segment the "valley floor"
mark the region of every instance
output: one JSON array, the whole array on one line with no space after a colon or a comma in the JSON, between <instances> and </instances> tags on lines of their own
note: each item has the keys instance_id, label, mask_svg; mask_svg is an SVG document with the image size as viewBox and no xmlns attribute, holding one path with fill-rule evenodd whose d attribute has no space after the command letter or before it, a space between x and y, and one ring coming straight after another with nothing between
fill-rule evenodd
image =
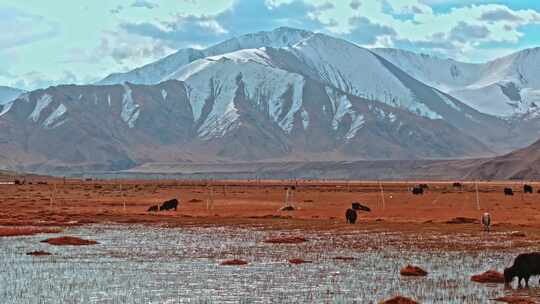
<instances>
[{"instance_id":1,"label":"valley floor","mask_svg":"<svg viewBox=\"0 0 540 304\"><path fill-rule=\"evenodd\" d=\"M451 224L445 223L459 216L478 220L484 212L489 212L493 220L495 231L508 231L519 230L525 232L528 238L540 236L540 194L522 194L522 183L502 182L482 182L478 184L478 204L474 183L463 183L463 188L453 188L451 182L428 182L430 189L423 195L412 195L408 189L418 182L377 182L261 181L213 181L209 187L204 181L160 181L138 180L110 181L84 181L41 178L40 182L27 180L25 185L0 184L2 196L0 200L0 226L69 226L96 223L138 223L171 227L194 226L242 226L264 229L342 230L346 231L365 230L413 231L478 234L481 230L480 224ZM371 207L372 213L360 212L357 225L346 225L344 214L354 200ZM179 198L180 205L177 211L147 212L147 208L172 198ZM291 201L296 211L279 211L284 205L287 186L295 186ZM515 196L505 196L502 189L509 186L515 190ZM532 183L536 190L540 185Z\"/></svg>"},{"instance_id":2,"label":"valley floor","mask_svg":"<svg viewBox=\"0 0 540 304\"><path fill-rule=\"evenodd\" d=\"M444 298L446 303L485 303L491 298L509 295L539 299L540 293L535 280L531 290L504 290L501 285L481 285L470 282L470 276L491 269L502 271L519 252L539 251L540 229L540 194L522 194L522 183L483 182L478 184L478 202L475 183L464 183L462 188L454 188L451 182L423 181L430 186L425 195L411 195L409 188L419 182L404 182L266 181L215 181L209 186L203 181L154 181L144 180L98 181L65 180L39 177L35 180L27 179L24 185L0 184L0 240L5 246L0 252L7 268L14 270L0 275L1 293L19 303L33 300L23 295L28 294L61 302L72 299L73 292L45 283L39 288L29 282L49 282L41 279L41 268L60 282L65 275L82 283L76 292L84 297L109 301L136 302L128 288L135 288L139 299L162 301L187 297L204 302L238 301L250 296L270 300L278 293L284 301L309 302L324 298L326 302L347 302L352 299L366 303L373 303L397 294L413 297L428 304ZM79 249L59 248L38 242L47 237L39 233L59 233L97 240L99 245ZM431 273L426 279L410 280L398 276L399 269L407 263L421 264ZM372 211L360 213L356 225L345 224L344 213L354 200L370 207ZM147 212L148 207L178 197L180 205L177 211ZM287 245L269 245L264 240L291 236L305 238L306 243ZM463 223L477 220L485 211L490 213L494 222L492 233L483 232L479 223ZM241 258L249 263L248 267L228 270L218 266L224 259ZM52 259L28 260L23 251L43 249L53 253ZM282 211L287 187L296 186L290 200L296 211ZM312 266L289 268L287 258L307 259ZM117 270L95 269L93 261L100 261ZM261 278L273 283L267 285L247 284L245 280L256 282ZM515 190L515 196L504 196L502 189L509 186ZM178 281L178 273L183 271L194 280ZM187 285L179 289L167 287L170 282ZM166 277L154 275L147 269L157 269ZM215 280L216 286L206 286Z\"/></svg>"}]
</instances>

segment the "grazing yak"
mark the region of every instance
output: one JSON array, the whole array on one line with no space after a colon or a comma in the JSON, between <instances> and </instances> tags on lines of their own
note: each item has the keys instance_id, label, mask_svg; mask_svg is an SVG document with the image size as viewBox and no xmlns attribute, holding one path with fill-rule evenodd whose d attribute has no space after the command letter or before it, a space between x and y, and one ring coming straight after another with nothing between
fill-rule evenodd
<instances>
[{"instance_id":1,"label":"grazing yak","mask_svg":"<svg viewBox=\"0 0 540 304\"><path fill-rule=\"evenodd\" d=\"M453 185L454 188L461 188L464 186L459 182L454 182Z\"/></svg>"},{"instance_id":2,"label":"grazing yak","mask_svg":"<svg viewBox=\"0 0 540 304\"><path fill-rule=\"evenodd\" d=\"M516 257L512 266L504 270L504 276L505 284L508 288L511 282L513 281L514 277L518 277L518 287L521 288L521 280L523 279L527 288L529 287L528 283L531 276L540 275L540 252L532 252L534 253L521 254Z\"/></svg>"},{"instance_id":3,"label":"grazing yak","mask_svg":"<svg viewBox=\"0 0 540 304\"><path fill-rule=\"evenodd\" d=\"M533 187L531 185L525 184L523 187L523 192L526 193L531 193L532 195L533 191Z\"/></svg>"},{"instance_id":4,"label":"grazing yak","mask_svg":"<svg viewBox=\"0 0 540 304\"><path fill-rule=\"evenodd\" d=\"M159 208L158 205L154 205L150 207L149 207L147 211L150 212L157 212Z\"/></svg>"},{"instance_id":5,"label":"grazing yak","mask_svg":"<svg viewBox=\"0 0 540 304\"><path fill-rule=\"evenodd\" d=\"M504 194L507 196L513 196L514 194L512 189L510 188L504 188Z\"/></svg>"},{"instance_id":6,"label":"grazing yak","mask_svg":"<svg viewBox=\"0 0 540 304\"><path fill-rule=\"evenodd\" d=\"M346 214L345 213L347 223L354 224L356 224L355 223L357 219L357 214L355 210L351 209L347 209Z\"/></svg>"},{"instance_id":7,"label":"grazing yak","mask_svg":"<svg viewBox=\"0 0 540 304\"><path fill-rule=\"evenodd\" d=\"M411 189L413 195L423 195L424 192L424 188L420 187L413 187L412 190Z\"/></svg>"},{"instance_id":8,"label":"grazing yak","mask_svg":"<svg viewBox=\"0 0 540 304\"><path fill-rule=\"evenodd\" d=\"M358 202L353 202L352 205L352 209L354 210L370 212L371 210L370 208Z\"/></svg>"},{"instance_id":9,"label":"grazing yak","mask_svg":"<svg viewBox=\"0 0 540 304\"><path fill-rule=\"evenodd\" d=\"M165 211L174 209L176 212L179 202L177 199L172 199L167 201L166 201L159 207L159 211Z\"/></svg>"},{"instance_id":10,"label":"grazing yak","mask_svg":"<svg viewBox=\"0 0 540 304\"><path fill-rule=\"evenodd\" d=\"M490 214L486 212L487 213L484 213L481 219L481 222L484 228L484 232L485 231L489 232L490 230L491 222L491 218Z\"/></svg>"}]
</instances>

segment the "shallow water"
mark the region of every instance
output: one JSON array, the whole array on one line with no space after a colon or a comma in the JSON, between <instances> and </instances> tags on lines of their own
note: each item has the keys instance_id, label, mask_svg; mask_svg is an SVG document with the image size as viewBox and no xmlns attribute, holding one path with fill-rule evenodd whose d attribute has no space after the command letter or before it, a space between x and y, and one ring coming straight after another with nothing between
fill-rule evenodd
<instances>
[{"instance_id":1,"label":"shallow water","mask_svg":"<svg viewBox=\"0 0 540 304\"><path fill-rule=\"evenodd\" d=\"M26 237L0 238L0 299L2 303L377 303L398 294L413 298L423 303L489 303L491 299L511 293L525 295L538 299L540 295L537 279L533 278L531 290L508 291L498 284L479 284L470 282L470 276L491 269L501 269L510 264L517 252L506 251L466 252L448 252L433 250L408 250L399 242L403 237L400 233L364 232L337 235L330 232L297 232L293 231L273 232L223 228L178 229L137 226L93 226L70 228L62 234L96 240L101 243L95 246L67 247L52 246L38 241L55 235L42 235ZM279 235L303 235L309 239L308 243L289 245L265 244L262 240ZM426 278L404 278L399 276L399 269L408 264L418 265L430 272ZM244 259L250 263L246 266L219 266L220 261L233 258ZM35 250L44 250L55 254L47 257L32 257L24 254ZM289 265L287 259L300 258L314 262L301 265ZM479 240L456 237L444 241L453 242L470 242L471 247ZM334 260L335 256L351 256L357 259L350 261ZM417 242L430 242L418 235Z\"/></svg>"}]
</instances>

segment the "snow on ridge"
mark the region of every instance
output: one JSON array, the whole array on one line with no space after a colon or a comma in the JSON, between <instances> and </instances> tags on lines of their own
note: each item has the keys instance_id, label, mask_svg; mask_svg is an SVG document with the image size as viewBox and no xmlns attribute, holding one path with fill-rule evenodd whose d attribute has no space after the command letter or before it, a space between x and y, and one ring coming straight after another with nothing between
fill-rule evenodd
<instances>
[{"instance_id":1,"label":"snow on ridge","mask_svg":"<svg viewBox=\"0 0 540 304\"><path fill-rule=\"evenodd\" d=\"M29 119L31 119L35 122L37 122L41 113L53 100L52 96L48 94L43 94L36 102L35 108L34 109L29 116Z\"/></svg>"},{"instance_id":2,"label":"snow on ridge","mask_svg":"<svg viewBox=\"0 0 540 304\"><path fill-rule=\"evenodd\" d=\"M161 91L161 95L163 99L164 102L167 98L168 94L168 93L165 89L162 89Z\"/></svg>"},{"instance_id":3,"label":"snow on ridge","mask_svg":"<svg viewBox=\"0 0 540 304\"><path fill-rule=\"evenodd\" d=\"M281 121L277 121L278 117L274 116L273 118L286 133L290 133L293 127L295 114L299 111L302 106L303 102L303 88L306 80L302 79L293 82L292 87L293 91L292 102L290 109ZM275 112L279 112L281 115L282 106L278 100L272 100L275 106L273 107L279 106L280 110L276 109Z\"/></svg>"},{"instance_id":4,"label":"snow on ridge","mask_svg":"<svg viewBox=\"0 0 540 304\"><path fill-rule=\"evenodd\" d=\"M0 105L1 109L0 113L0 117L6 114L11 108L14 102L15 101L10 101L12 102L9 102L3 105Z\"/></svg>"},{"instance_id":5,"label":"snow on ridge","mask_svg":"<svg viewBox=\"0 0 540 304\"><path fill-rule=\"evenodd\" d=\"M345 94L341 94L335 91L329 87L325 87L326 92L329 97L332 104L332 111L333 115L332 124L332 129L337 130L343 118L347 114L355 114L354 110L352 110L352 105L347 95Z\"/></svg>"},{"instance_id":6,"label":"snow on ridge","mask_svg":"<svg viewBox=\"0 0 540 304\"><path fill-rule=\"evenodd\" d=\"M140 105L136 104L133 99L132 94L132 89L126 84L121 84L124 88L125 92L123 96L122 105L121 117L123 121L127 123L129 128L133 128L137 119L138 119L140 112Z\"/></svg>"},{"instance_id":7,"label":"snow on ridge","mask_svg":"<svg viewBox=\"0 0 540 304\"><path fill-rule=\"evenodd\" d=\"M409 106L408 110L411 112L423 117L433 120L439 119L443 119L443 117L437 113L433 111L427 106L425 104L417 102Z\"/></svg>"},{"instance_id":8,"label":"snow on ridge","mask_svg":"<svg viewBox=\"0 0 540 304\"><path fill-rule=\"evenodd\" d=\"M48 128L52 125L55 124L56 127L56 124L57 120L63 116L67 111L67 109L64 104L60 104L55 111L52 112L49 116L42 124L42 125L44 128Z\"/></svg>"},{"instance_id":9,"label":"snow on ridge","mask_svg":"<svg viewBox=\"0 0 540 304\"><path fill-rule=\"evenodd\" d=\"M350 140L354 138L356 135L357 131L361 129L365 123L365 120L363 115L361 114L355 117L350 127L350 128L346 134L345 137L346 140Z\"/></svg>"},{"instance_id":10,"label":"snow on ridge","mask_svg":"<svg viewBox=\"0 0 540 304\"><path fill-rule=\"evenodd\" d=\"M266 47L280 48L295 44L295 43L314 34L308 31L291 28L282 27L269 31L265 31L243 35L216 44L205 49L197 50L189 48L180 50L157 61L124 73L111 74L99 82L102 84L120 84L126 81L139 84L155 84L161 81L173 78L169 76L176 74L178 70L198 59L229 53L245 49L254 49Z\"/></svg>"},{"instance_id":11,"label":"snow on ridge","mask_svg":"<svg viewBox=\"0 0 540 304\"><path fill-rule=\"evenodd\" d=\"M481 74L481 64L460 62L452 59L446 59L424 54L419 54L405 50L384 48L376 48L370 50L388 61L418 80L446 92L460 88L469 84Z\"/></svg>"},{"instance_id":12,"label":"snow on ridge","mask_svg":"<svg viewBox=\"0 0 540 304\"><path fill-rule=\"evenodd\" d=\"M221 60L225 60L227 59L239 62L246 62L251 61L266 65L270 64L271 60L268 56L264 50L265 48L259 49L244 49L228 53L222 54L217 55L205 58L205 60L214 61Z\"/></svg>"},{"instance_id":13,"label":"snow on ridge","mask_svg":"<svg viewBox=\"0 0 540 304\"><path fill-rule=\"evenodd\" d=\"M208 139L218 137L223 137L226 133L232 129L239 116L238 112L233 102L227 104L222 116L218 116L214 115L210 116L199 129L199 137L203 139Z\"/></svg>"},{"instance_id":14,"label":"snow on ridge","mask_svg":"<svg viewBox=\"0 0 540 304\"><path fill-rule=\"evenodd\" d=\"M332 126L333 130L338 130L343 118L347 115L351 116L352 122L346 134L345 135L345 139L348 141L352 139L356 136L357 131L363 127L365 123L365 119L364 115L358 113L353 109L352 104L349 99L347 95L337 92L329 87L325 87L326 92L329 97L332 104L332 114L333 112Z\"/></svg>"},{"instance_id":15,"label":"snow on ridge","mask_svg":"<svg viewBox=\"0 0 540 304\"><path fill-rule=\"evenodd\" d=\"M234 60L228 60L223 57L218 60L198 60L180 70L174 77L185 82L188 88L189 98L195 120L202 124L197 132L205 137L221 135L223 129L228 129L239 116L233 114L236 110L234 103L240 80L243 84L246 101L262 111L266 111L270 118L280 126L285 132L290 132L293 126L295 114L301 109L303 89L305 81L303 76L261 64L252 60L239 62ZM207 102L214 102L210 112L206 117L202 117L202 110ZM282 113L286 102L290 102L291 106L286 113ZM211 132L208 128L220 128Z\"/></svg>"},{"instance_id":16,"label":"snow on ridge","mask_svg":"<svg viewBox=\"0 0 540 304\"><path fill-rule=\"evenodd\" d=\"M393 107L399 107L417 113L417 108L426 108L422 105L419 105L412 91L400 81L398 77L381 62L380 58L370 51L343 40L320 34L316 34L309 38L299 43L289 49L297 58L317 73L321 81L346 93L367 99L380 101ZM435 116L423 109L422 113L430 117Z\"/></svg>"},{"instance_id":17,"label":"snow on ridge","mask_svg":"<svg viewBox=\"0 0 540 304\"><path fill-rule=\"evenodd\" d=\"M303 128L305 130L309 127L310 121L310 117L308 112L304 109L301 111L301 115Z\"/></svg>"}]
</instances>

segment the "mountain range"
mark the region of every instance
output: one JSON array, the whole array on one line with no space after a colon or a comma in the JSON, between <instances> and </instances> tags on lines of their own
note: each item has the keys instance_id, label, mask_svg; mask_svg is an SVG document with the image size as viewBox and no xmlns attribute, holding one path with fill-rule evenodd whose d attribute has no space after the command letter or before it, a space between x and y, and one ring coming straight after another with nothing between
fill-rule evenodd
<instances>
[{"instance_id":1,"label":"mountain range","mask_svg":"<svg viewBox=\"0 0 540 304\"><path fill-rule=\"evenodd\" d=\"M0 163L26 168L118 170L149 162L300 160L407 159L482 157L523 147L537 140L540 123L537 106L540 93L540 82L535 78L540 49L530 49L483 64L471 64L393 49L367 49L328 35L289 28L279 28L273 31L250 34L231 39L205 49L182 49L158 61L125 73L112 74L95 84L57 86L25 93L19 97L0 106L0 126L7 131L0 133Z\"/></svg>"}]
</instances>

